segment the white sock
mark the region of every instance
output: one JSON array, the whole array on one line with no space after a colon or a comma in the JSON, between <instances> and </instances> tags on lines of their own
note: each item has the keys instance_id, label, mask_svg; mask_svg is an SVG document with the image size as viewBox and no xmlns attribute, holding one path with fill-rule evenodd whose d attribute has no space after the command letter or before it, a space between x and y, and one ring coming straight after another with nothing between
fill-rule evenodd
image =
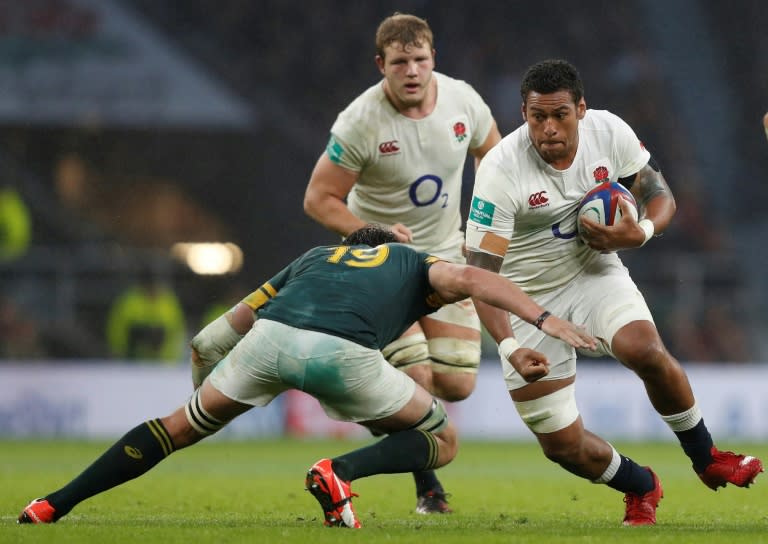
<instances>
[{"instance_id":1,"label":"white sock","mask_svg":"<svg viewBox=\"0 0 768 544\"><path fill-rule=\"evenodd\" d=\"M667 416L662 415L661 418L665 421L672 431L677 432L689 430L696 426L702 418L701 412L697 404L695 402L692 407L684 412L678 414L666 415Z\"/></svg>"}]
</instances>

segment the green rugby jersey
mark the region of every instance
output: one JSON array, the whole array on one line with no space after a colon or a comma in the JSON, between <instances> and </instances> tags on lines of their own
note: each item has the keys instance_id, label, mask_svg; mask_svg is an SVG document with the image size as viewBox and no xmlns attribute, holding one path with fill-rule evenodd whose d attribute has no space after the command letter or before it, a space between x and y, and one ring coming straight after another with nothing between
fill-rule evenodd
<instances>
[{"instance_id":1,"label":"green rugby jersey","mask_svg":"<svg viewBox=\"0 0 768 544\"><path fill-rule=\"evenodd\" d=\"M274 320L297 328L319 331L344 338L373 349L380 349L400 336L410 325L421 317L438 309L440 304L428 280L428 268L439 259L400 244L385 244L373 248L366 246L323 246L309 250L242 301L257 311L259 318Z\"/></svg>"}]
</instances>

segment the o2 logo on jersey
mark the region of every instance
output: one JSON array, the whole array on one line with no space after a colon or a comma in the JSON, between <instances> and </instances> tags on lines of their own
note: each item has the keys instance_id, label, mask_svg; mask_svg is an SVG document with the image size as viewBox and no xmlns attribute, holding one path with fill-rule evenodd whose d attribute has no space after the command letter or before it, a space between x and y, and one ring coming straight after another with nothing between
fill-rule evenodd
<instances>
[{"instance_id":1,"label":"o2 logo on jersey","mask_svg":"<svg viewBox=\"0 0 768 544\"><path fill-rule=\"evenodd\" d=\"M448 200L448 193L441 193L443 184L442 180L437 176L428 174L420 177L412 183L409 192L410 199L416 207L422 207L431 205L442 198L442 203L441 208L446 208Z\"/></svg>"},{"instance_id":2,"label":"o2 logo on jersey","mask_svg":"<svg viewBox=\"0 0 768 544\"><path fill-rule=\"evenodd\" d=\"M564 240L568 240L572 239L576 236L577 232L575 228L574 228L573 232L564 232L566 233L560 231L560 221L551 227L552 232L555 238L559 238Z\"/></svg>"}]
</instances>

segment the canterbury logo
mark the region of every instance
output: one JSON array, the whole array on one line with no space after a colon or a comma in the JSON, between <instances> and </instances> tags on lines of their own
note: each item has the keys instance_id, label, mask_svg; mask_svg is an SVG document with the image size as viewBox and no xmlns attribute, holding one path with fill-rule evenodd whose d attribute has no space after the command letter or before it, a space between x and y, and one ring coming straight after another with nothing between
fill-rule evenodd
<instances>
[{"instance_id":1,"label":"canterbury logo","mask_svg":"<svg viewBox=\"0 0 768 544\"><path fill-rule=\"evenodd\" d=\"M390 154L395 153L400 151L397 140L391 140L393 141L384 142L380 143L378 148L380 153L385 154Z\"/></svg>"},{"instance_id":2,"label":"canterbury logo","mask_svg":"<svg viewBox=\"0 0 768 544\"><path fill-rule=\"evenodd\" d=\"M541 207L545 205L549 202L546 191L542 191L535 193L531 194L528 198L529 207L534 208Z\"/></svg>"},{"instance_id":3,"label":"canterbury logo","mask_svg":"<svg viewBox=\"0 0 768 544\"><path fill-rule=\"evenodd\" d=\"M131 446L126 445L125 447L124 445L124 452L130 457L134 459L139 460L143 458L143 456L142 452L138 449Z\"/></svg>"}]
</instances>

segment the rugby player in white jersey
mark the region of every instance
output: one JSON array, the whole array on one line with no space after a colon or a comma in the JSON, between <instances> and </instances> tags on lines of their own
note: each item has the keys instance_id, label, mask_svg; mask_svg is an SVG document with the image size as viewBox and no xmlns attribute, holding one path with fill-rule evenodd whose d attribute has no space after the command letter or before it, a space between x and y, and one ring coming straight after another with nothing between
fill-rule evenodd
<instances>
[{"instance_id":1,"label":"rugby player in white jersey","mask_svg":"<svg viewBox=\"0 0 768 544\"><path fill-rule=\"evenodd\" d=\"M488 106L469 84L433 71L435 60L432 31L426 21L415 16L397 13L381 22L376 34L376 63L384 79L363 92L339 115L332 128L327 148L318 160L306 190L304 209L309 216L342 237L369 223L389 225L400 241L453 263L463 263L460 202L463 171L468 152L478 161L502 138ZM403 336L382 350L388 361L439 398L450 401L464 400L474 390L480 357L480 324L471 300L447 306L414 324ZM433 472L415 474L418 513L450 513L443 487Z\"/></svg>"},{"instance_id":2,"label":"rugby player in white jersey","mask_svg":"<svg viewBox=\"0 0 768 544\"><path fill-rule=\"evenodd\" d=\"M728 483L746 488L762 470L761 460L716 449L706 427L684 370L665 348L646 303L615 251L640 247L665 230L675 213L675 200L658 167L628 124L608 111L587 110L581 79L574 67L565 61L549 60L528 68L521 85L523 124L490 152L478 168L466 236L468 263L502 273L543 306L587 327L587 332L600 340L596 354L613 357L637 374L643 382L652 405L676 435L702 481L714 490ZM618 453L609 443L585 429L575 402L576 350L549 341L542 332L512 316L476 301L478 315L498 344L506 383L519 415L536 436L546 456L570 472L596 483L603 483L626 494L625 525L647 525L655 523L656 508L662 496L662 486L653 471ZM619 223L610 228L583 219L588 245L576 236L576 211L580 198L597 183L608 180L618 181L630 189L640 206L640 221L625 212ZM509 362L518 345L546 354L548 364L525 369ZM546 312L538 320L539 327L547 318Z\"/></svg>"}]
</instances>

